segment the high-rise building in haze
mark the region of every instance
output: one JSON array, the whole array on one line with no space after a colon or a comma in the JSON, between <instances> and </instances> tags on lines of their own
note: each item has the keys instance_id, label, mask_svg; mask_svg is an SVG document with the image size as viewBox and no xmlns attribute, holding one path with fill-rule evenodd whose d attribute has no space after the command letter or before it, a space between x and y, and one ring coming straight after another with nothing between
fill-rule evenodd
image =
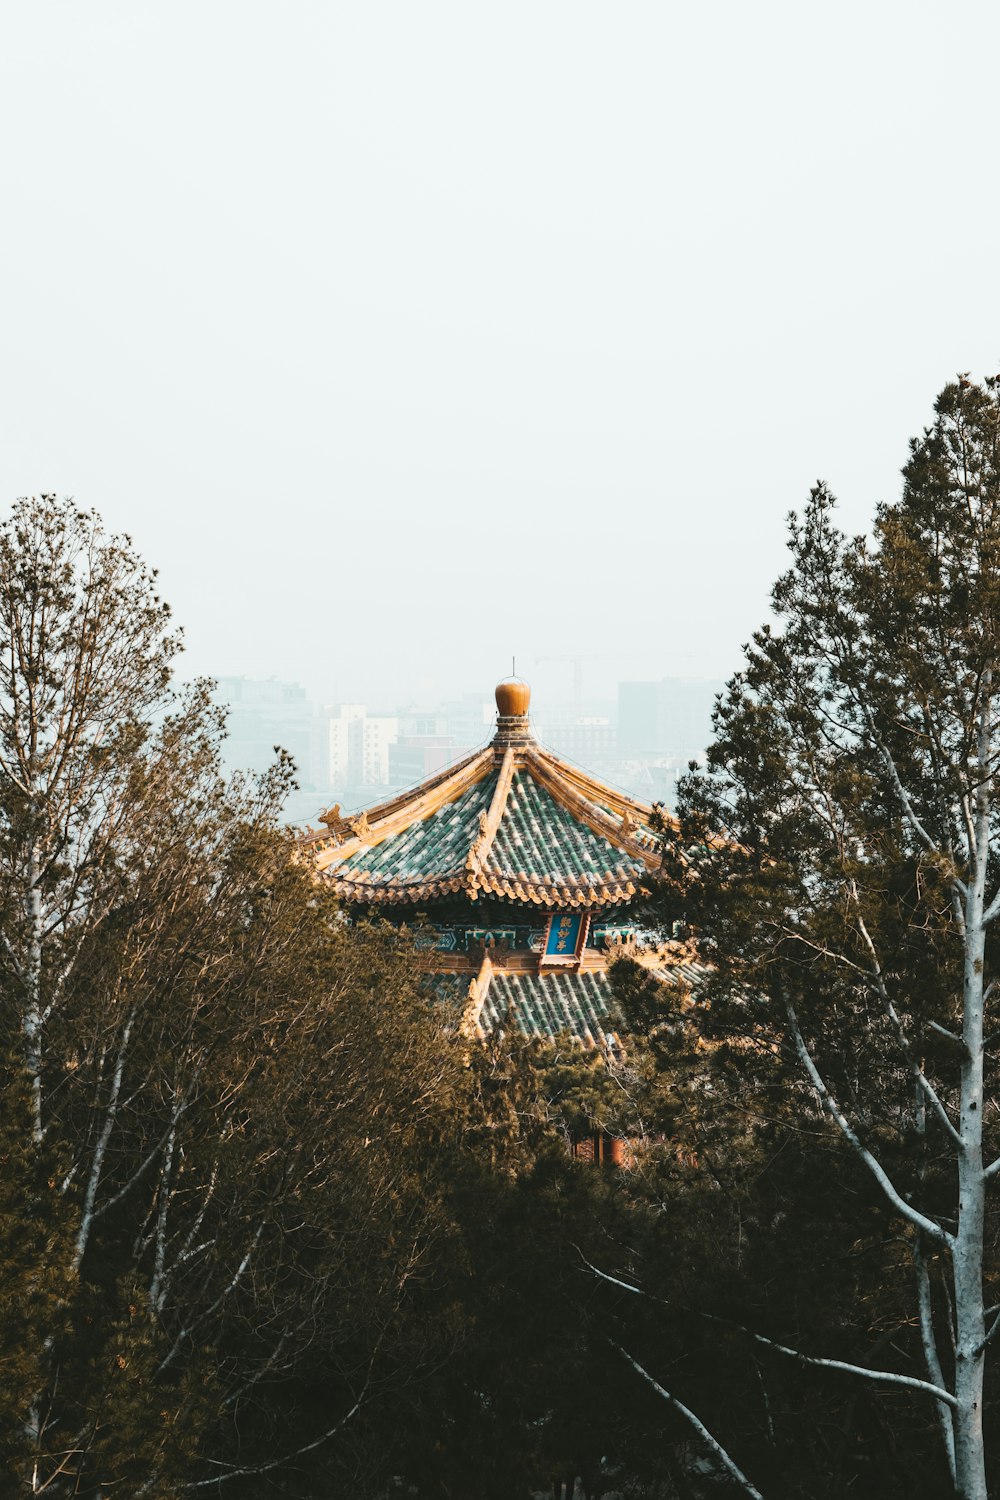
<instances>
[{"instance_id":1,"label":"high-rise building in haze","mask_svg":"<svg viewBox=\"0 0 1000 1500\"><path fill-rule=\"evenodd\" d=\"M392 715L370 715L365 704L347 703L324 707L320 715L318 740L320 747L317 768L317 782L324 787L388 785L390 779L390 751L399 736L399 718Z\"/></svg>"},{"instance_id":2,"label":"high-rise building in haze","mask_svg":"<svg viewBox=\"0 0 1000 1500\"><path fill-rule=\"evenodd\" d=\"M286 749L295 760L301 783L311 783L314 776L313 738L315 714L305 691L300 685L273 678L257 679L239 676L217 678L214 697L227 708L226 737L223 747L223 759L228 768L261 772L274 763L276 746Z\"/></svg>"}]
</instances>

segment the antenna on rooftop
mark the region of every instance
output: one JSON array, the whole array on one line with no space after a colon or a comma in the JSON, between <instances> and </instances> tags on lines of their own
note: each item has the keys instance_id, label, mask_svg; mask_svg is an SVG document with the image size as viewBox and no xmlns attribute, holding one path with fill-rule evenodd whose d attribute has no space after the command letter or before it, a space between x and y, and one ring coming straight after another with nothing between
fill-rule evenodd
<instances>
[{"instance_id":1,"label":"antenna on rooftop","mask_svg":"<svg viewBox=\"0 0 1000 1500\"><path fill-rule=\"evenodd\" d=\"M516 657L512 655L512 676L516 676Z\"/></svg>"}]
</instances>

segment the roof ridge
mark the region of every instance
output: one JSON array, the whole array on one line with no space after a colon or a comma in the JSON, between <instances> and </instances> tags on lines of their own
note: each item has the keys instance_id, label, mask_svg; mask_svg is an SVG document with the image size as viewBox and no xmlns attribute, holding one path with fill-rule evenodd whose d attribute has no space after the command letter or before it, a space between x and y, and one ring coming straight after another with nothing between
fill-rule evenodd
<instances>
[{"instance_id":1,"label":"roof ridge","mask_svg":"<svg viewBox=\"0 0 1000 1500\"><path fill-rule=\"evenodd\" d=\"M508 746L505 751L498 774L496 787L488 810L480 813L479 831L470 848L466 861L466 868L470 874L470 886L474 891L478 886L478 877L486 862L503 818L513 781L515 769L515 755L513 746Z\"/></svg>"},{"instance_id":2,"label":"roof ridge","mask_svg":"<svg viewBox=\"0 0 1000 1500\"><path fill-rule=\"evenodd\" d=\"M460 1031L464 1036L484 1039L485 1033L480 1024L480 1017L493 975L493 967L489 952L485 949L479 970L469 985L467 998L460 1024Z\"/></svg>"},{"instance_id":3,"label":"roof ridge","mask_svg":"<svg viewBox=\"0 0 1000 1500\"><path fill-rule=\"evenodd\" d=\"M543 788L568 812L583 822L595 833L604 838L615 847L623 850L642 862L648 870L659 869L661 858L631 836L632 826L627 819L627 808L620 824L576 788L555 774L545 762L545 756L531 750L526 757L526 767Z\"/></svg>"},{"instance_id":4,"label":"roof ridge","mask_svg":"<svg viewBox=\"0 0 1000 1500\"><path fill-rule=\"evenodd\" d=\"M369 821L385 818L426 795L461 772L477 759L484 757L491 747L487 746L475 750L412 787L395 794L381 803L376 803L364 809ZM358 814L340 815L338 802L319 818L326 823L326 831L308 830L299 841L321 851L331 840L344 839Z\"/></svg>"},{"instance_id":5,"label":"roof ridge","mask_svg":"<svg viewBox=\"0 0 1000 1500\"><path fill-rule=\"evenodd\" d=\"M643 802L620 789L614 787L567 761L547 747L535 742L529 749L529 753L544 760L551 761L561 774L574 785L585 797L587 792L596 793L613 806L622 810L629 809L639 815L644 822L648 822L654 811L652 804ZM674 822L673 815L666 813L667 820Z\"/></svg>"}]
</instances>

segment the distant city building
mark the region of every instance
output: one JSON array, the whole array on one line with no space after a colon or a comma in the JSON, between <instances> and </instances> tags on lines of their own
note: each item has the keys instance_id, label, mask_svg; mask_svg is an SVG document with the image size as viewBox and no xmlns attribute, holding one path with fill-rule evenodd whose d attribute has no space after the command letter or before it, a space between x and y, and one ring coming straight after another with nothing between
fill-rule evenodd
<instances>
[{"instance_id":1,"label":"distant city building","mask_svg":"<svg viewBox=\"0 0 1000 1500\"><path fill-rule=\"evenodd\" d=\"M390 749L399 736L399 717L387 715L369 715L365 704L349 703L324 707L321 716L320 742L323 748L317 768L317 782L325 787L389 785L390 781Z\"/></svg>"},{"instance_id":2,"label":"distant city building","mask_svg":"<svg viewBox=\"0 0 1000 1500\"><path fill-rule=\"evenodd\" d=\"M448 735L449 731L446 714L442 708L415 708L411 706L398 711L399 733L402 738L422 738Z\"/></svg>"},{"instance_id":3,"label":"distant city building","mask_svg":"<svg viewBox=\"0 0 1000 1500\"><path fill-rule=\"evenodd\" d=\"M317 781L321 786L337 786L345 784L349 778L350 756L350 730L353 719L343 708L339 710L322 710L318 734Z\"/></svg>"},{"instance_id":4,"label":"distant city building","mask_svg":"<svg viewBox=\"0 0 1000 1500\"><path fill-rule=\"evenodd\" d=\"M467 693L458 698L448 700L441 706L445 722L444 732L451 736L457 748L463 750L478 748L491 738L495 721L495 705L492 699L477 693Z\"/></svg>"},{"instance_id":5,"label":"distant city building","mask_svg":"<svg viewBox=\"0 0 1000 1500\"><path fill-rule=\"evenodd\" d=\"M403 788L434 774L460 757L460 751L451 735L424 734L401 736L389 747L389 781L391 785Z\"/></svg>"},{"instance_id":6,"label":"distant city building","mask_svg":"<svg viewBox=\"0 0 1000 1500\"><path fill-rule=\"evenodd\" d=\"M557 754L575 763L606 769L616 761L618 753L618 739L617 726L608 705L594 706L592 710L575 706L552 705L538 729L539 740Z\"/></svg>"},{"instance_id":7,"label":"distant city building","mask_svg":"<svg viewBox=\"0 0 1000 1500\"><path fill-rule=\"evenodd\" d=\"M366 716L352 725L354 758L352 781L359 781L366 785L383 785L389 782L389 762L390 750L398 736L398 719L390 716Z\"/></svg>"},{"instance_id":8,"label":"distant city building","mask_svg":"<svg viewBox=\"0 0 1000 1500\"><path fill-rule=\"evenodd\" d=\"M263 772L274 762L276 745L287 750L295 761L301 781L310 782L313 778L313 710L304 688L299 685L272 678L262 680L239 676L217 678L214 697L227 708L226 737L223 747L223 759L228 768Z\"/></svg>"},{"instance_id":9,"label":"distant city building","mask_svg":"<svg viewBox=\"0 0 1000 1500\"><path fill-rule=\"evenodd\" d=\"M399 711L399 734L389 753L389 780L391 785L401 789L434 774L461 756L471 745L463 738L456 738L453 728L454 716L449 714L447 705L432 707L409 707Z\"/></svg>"}]
</instances>

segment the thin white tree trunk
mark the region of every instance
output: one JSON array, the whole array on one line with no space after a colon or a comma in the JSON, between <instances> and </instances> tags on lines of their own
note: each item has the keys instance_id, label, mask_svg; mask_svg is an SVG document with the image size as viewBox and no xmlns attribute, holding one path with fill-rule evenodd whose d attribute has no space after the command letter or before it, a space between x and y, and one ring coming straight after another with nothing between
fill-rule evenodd
<instances>
[{"instance_id":1,"label":"thin white tree trunk","mask_svg":"<svg viewBox=\"0 0 1000 1500\"><path fill-rule=\"evenodd\" d=\"M957 1403L954 1415L957 1492L962 1500L987 1500L982 1418L985 1324L982 1280L986 1185L983 1170L982 1147L983 1055L983 968L984 938L979 897L979 920L970 924L965 967L965 1037L967 1054L962 1067L960 1117L963 1144L958 1153L958 1220L953 1249L953 1272L956 1322L955 1393Z\"/></svg>"},{"instance_id":2,"label":"thin white tree trunk","mask_svg":"<svg viewBox=\"0 0 1000 1500\"><path fill-rule=\"evenodd\" d=\"M35 1146L40 1146L44 1138L42 1096L42 938L43 917L39 881L40 863L37 846L32 844L28 860L28 876L25 894L25 915L27 927L27 960L23 975L26 992L22 1021L25 1060L31 1099L32 1135Z\"/></svg>"},{"instance_id":3,"label":"thin white tree trunk","mask_svg":"<svg viewBox=\"0 0 1000 1500\"><path fill-rule=\"evenodd\" d=\"M957 1149L958 1187L957 1226L952 1248L956 1327L954 1432L955 1436L956 1490L960 1500L988 1500L983 1433L983 1382L985 1362L985 1318L983 1292L983 1249L986 1189L982 1144L983 1137L985 893L990 827L989 770L992 709L988 695L981 714L979 730L979 784L976 796L975 847L973 851L973 874L966 900L963 1025L964 1050L960 1086L960 1145Z\"/></svg>"},{"instance_id":4,"label":"thin white tree trunk","mask_svg":"<svg viewBox=\"0 0 1000 1500\"><path fill-rule=\"evenodd\" d=\"M934 1328L932 1294L930 1274L921 1231L917 1229L914 1241L914 1260L917 1277L918 1303L922 1341L929 1380L942 1389L946 1388L945 1379L939 1357ZM952 1486L956 1481L955 1448L952 1410L946 1401L938 1400L937 1407L939 1426L946 1455Z\"/></svg>"},{"instance_id":5,"label":"thin white tree trunk","mask_svg":"<svg viewBox=\"0 0 1000 1500\"><path fill-rule=\"evenodd\" d=\"M85 1255L95 1215L96 1198L108 1145L116 1122L123 1075L130 1037L135 1017L134 1010L125 1025L119 1047L109 1095L102 1124L95 1147L88 1176L72 1265L73 1271L78 1271Z\"/></svg>"},{"instance_id":6,"label":"thin white tree trunk","mask_svg":"<svg viewBox=\"0 0 1000 1500\"><path fill-rule=\"evenodd\" d=\"M157 1314L162 1311L164 1296L164 1284L166 1265L166 1245L167 1223L170 1200L172 1196L171 1181L176 1135L176 1129L172 1126L167 1141L159 1188L159 1200L154 1241L154 1268L149 1291L150 1309Z\"/></svg>"}]
</instances>

